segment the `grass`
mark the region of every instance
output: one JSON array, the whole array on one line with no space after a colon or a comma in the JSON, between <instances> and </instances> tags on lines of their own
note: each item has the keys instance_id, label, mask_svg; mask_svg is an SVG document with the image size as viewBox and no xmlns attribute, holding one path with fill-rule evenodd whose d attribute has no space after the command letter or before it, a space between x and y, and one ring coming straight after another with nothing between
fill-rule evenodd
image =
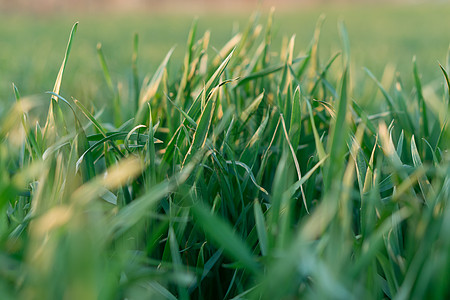
<instances>
[{"instance_id":1,"label":"grass","mask_svg":"<svg viewBox=\"0 0 450 300\"><path fill-rule=\"evenodd\" d=\"M137 63L142 76L154 71L171 47L177 45L169 66L171 75L178 71L183 60L185 40L194 15L190 13L155 13L148 12L125 15L97 14L93 15L76 13L46 16L2 14L0 18L0 67L1 74L0 87L1 103L14 103L14 96L9 85L14 82L25 96L51 90L64 50L67 29L76 21L80 22L75 48L68 63L68 70L63 88L65 94L82 99L104 100L105 91L102 72L98 63L95 45L101 41L112 74L127 86L131 73L130 65L134 31L139 34L139 50L141 54ZM275 14L272 41L272 50L279 52L284 40L296 34L295 47L297 55L308 47L316 21L322 13L326 16L322 29L319 52L321 57L328 58L341 49L336 23L343 18L348 29L352 53L352 72L359 80L366 79L361 67L368 67L380 79L387 64L404 75L405 85L410 89L413 85L412 76L405 75L412 72L411 60L415 56L425 83L440 83L441 72L436 61L444 62L449 43L442 35L442 30L446 27L449 4L433 4L404 6L355 4L336 6L301 7L288 11L280 9ZM199 12L198 32L212 31L208 53L212 55L232 37L234 31L245 28L249 13L245 12L208 14ZM361 90L374 92L369 80L360 82ZM264 12L261 19L266 19L268 12Z\"/></svg>"},{"instance_id":2,"label":"grass","mask_svg":"<svg viewBox=\"0 0 450 300\"><path fill-rule=\"evenodd\" d=\"M72 98L62 91L71 57L77 47L77 23L72 29L62 64L52 91L42 96L21 97L19 88L14 85L15 104L2 113L0 132L0 289L3 299L217 299L276 299L299 298L322 299L444 299L450 297L450 243L448 237L450 226L450 170L448 117L449 113L449 58L442 62L440 84L423 84L417 63L411 67L412 86L408 89L392 68L386 67L381 77L368 70L354 74L350 39L344 24L339 22L342 50L322 58L319 20L310 45L298 50L295 36L289 37L279 52L273 49L274 24L271 13L267 19L252 18L246 27L215 52L210 52L210 34L198 29L195 20L190 30L180 71L171 69L172 50L150 76L142 77L137 63L144 53L139 52L140 35L129 41L132 54L129 84L122 84L108 61L108 46L98 46L97 51L103 76L103 101ZM356 83L370 81L371 88Z\"/></svg>"}]
</instances>

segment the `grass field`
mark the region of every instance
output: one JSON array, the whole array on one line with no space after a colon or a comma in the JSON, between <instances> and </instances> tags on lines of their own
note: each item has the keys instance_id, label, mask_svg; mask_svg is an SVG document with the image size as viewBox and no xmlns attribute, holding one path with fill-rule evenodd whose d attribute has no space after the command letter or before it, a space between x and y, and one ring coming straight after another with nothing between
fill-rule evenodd
<instances>
[{"instance_id":1,"label":"grass field","mask_svg":"<svg viewBox=\"0 0 450 300\"><path fill-rule=\"evenodd\" d=\"M322 26L319 9L297 13L265 14L246 22L247 16L203 16L195 23L187 16L83 17L78 25L69 18L55 17L41 18L9 16L0 19L2 82L0 120L0 299L450 299L450 204L449 104L450 38L443 29L449 6L436 6L351 8L329 10L327 22ZM236 19L241 26L233 28L230 19ZM346 23L336 21L341 15Z\"/></svg>"},{"instance_id":2,"label":"grass field","mask_svg":"<svg viewBox=\"0 0 450 300\"><path fill-rule=\"evenodd\" d=\"M51 90L65 46L65 31L76 21L80 22L79 30L70 60L63 89L68 95L80 98L94 98L102 94L103 79L96 54L96 44L101 41L112 74L127 84L131 75L130 65L133 34L140 33L140 55L138 62L142 76L153 73L170 48L177 45L170 64L174 74L181 65L186 37L195 14L191 13L156 13L128 15L95 15L65 14L60 16L0 15L0 89L2 100L15 101L10 83L15 82L25 96ZM276 11L274 21L273 51L280 51L283 39L296 34L296 52L305 51L312 37L315 24L321 14L326 16L322 31L319 50L324 59L340 50L337 22L343 18L348 28L352 52L352 65L360 80L364 79L362 68L367 67L380 77L388 64L400 72L405 83L412 87L412 59L415 54L426 84L440 78L438 63L444 61L449 46L448 35L450 4L408 6L365 6L361 5L317 8L313 7L298 8L292 11ZM209 53L214 54L214 48L219 49L231 38L234 27L245 28L250 13L226 13L209 15L203 12L199 16L199 32L212 31ZM267 18L268 11L263 11L260 20Z\"/></svg>"}]
</instances>

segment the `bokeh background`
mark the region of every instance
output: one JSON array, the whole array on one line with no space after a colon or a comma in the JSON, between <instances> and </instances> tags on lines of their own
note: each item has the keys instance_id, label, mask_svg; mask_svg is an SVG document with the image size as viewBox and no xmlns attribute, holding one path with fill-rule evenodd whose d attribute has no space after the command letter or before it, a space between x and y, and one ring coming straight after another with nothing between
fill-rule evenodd
<instances>
[{"instance_id":1,"label":"bokeh background","mask_svg":"<svg viewBox=\"0 0 450 300\"><path fill-rule=\"evenodd\" d=\"M441 74L437 62L446 60L450 30L450 1L412 1L402 0L390 1L288 0L266 1L245 0L218 1L196 0L192 1L172 0L165 1L149 0L82 0L72 1L40 0L36 1L22 0L12 1L0 0L0 95L2 103L14 101L12 83L16 84L23 95L41 94L52 89L64 52L69 31L74 22L80 22L62 85L62 95L87 101L100 96L105 85L96 51L97 42L102 43L110 70L117 80L127 84L131 75L132 42L134 33L139 33L139 68L141 76L152 74L171 47L177 45L169 67L175 70L180 67L189 28L194 18L198 17L198 33L202 34L207 30L211 31L211 52L221 48L237 29L246 26L251 15L258 11L260 22L264 24L271 7L275 7L275 21L274 44L281 48L284 39L296 34L296 53L305 52L312 37L316 21L322 13L326 16L322 31L319 51L324 64L330 56L341 48L337 26L338 20L344 20L348 30L350 41L353 73L363 72L362 67L368 67L379 78L387 67L398 71L406 85L412 83L412 58L416 55L419 68L425 83L441 82Z\"/></svg>"}]
</instances>

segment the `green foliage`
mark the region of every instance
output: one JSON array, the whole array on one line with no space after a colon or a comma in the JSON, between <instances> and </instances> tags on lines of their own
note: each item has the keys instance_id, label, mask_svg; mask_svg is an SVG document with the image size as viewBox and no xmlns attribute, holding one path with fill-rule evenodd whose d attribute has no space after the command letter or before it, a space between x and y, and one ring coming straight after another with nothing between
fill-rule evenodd
<instances>
[{"instance_id":1,"label":"green foliage","mask_svg":"<svg viewBox=\"0 0 450 300\"><path fill-rule=\"evenodd\" d=\"M367 99L356 99L352 82L351 37L343 23L338 23L344 51L333 54L322 65L318 49L322 18L318 23L309 48L297 57L294 35L277 54L271 52L273 16L271 12L264 32L257 15L213 57L208 56L209 32L197 38L197 21L192 25L181 70L174 73L168 66L175 48L170 50L153 75L141 80L138 70L138 36L133 37L132 80L129 91L123 90L107 63L107 47L97 47L112 115L102 114L95 101L69 99L61 94L62 75L71 50L76 52L75 25L51 97L49 114L43 117L34 98L21 97L15 85L16 102L0 120L0 292L2 299L227 299L231 298L268 299L440 299L449 298L450 262L450 169L448 116L449 112L448 70L442 65L442 86L424 85L415 60L413 64L413 93L405 92L400 77L395 77L391 89L368 70L365 79L373 80L381 92L365 93ZM366 110L358 102L375 100L376 110ZM35 119L49 119L43 130ZM343 64L336 63L342 52Z\"/></svg>"}]
</instances>

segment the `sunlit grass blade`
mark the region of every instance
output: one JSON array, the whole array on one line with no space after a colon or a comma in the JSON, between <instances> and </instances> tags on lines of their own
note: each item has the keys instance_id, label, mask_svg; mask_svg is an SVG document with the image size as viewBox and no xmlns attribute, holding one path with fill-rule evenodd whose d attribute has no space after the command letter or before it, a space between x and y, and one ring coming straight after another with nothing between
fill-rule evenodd
<instances>
[{"instance_id":1,"label":"sunlit grass blade","mask_svg":"<svg viewBox=\"0 0 450 300\"><path fill-rule=\"evenodd\" d=\"M264 97L264 92L263 92L255 98L255 100L249 105L247 107L240 115L240 118L243 124L247 123L248 120L256 111Z\"/></svg>"},{"instance_id":2,"label":"sunlit grass blade","mask_svg":"<svg viewBox=\"0 0 450 300\"><path fill-rule=\"evenodd\" d=\"M140 107L142 107L144 103L148 102L149 100L153 98L156 93L162 78L165 69L169 60L172 55L174 48L171 48L162 62L156 71L148 85L146 86L140 99L139 102Z\"/></svg>"},{"instance_id":3,"label":"sunlit grass blade","mask_svg":"<svg viewBox=\"0 0 450 300\"><path fill-rule=\"evenodd\" d=\"M176 47L172 47L169 51L161 63L153 76L151 80L147 85L142 87L143 89L140 95L139 106L136 114L135 125L141 124L145 115L145 112L147 108L146 103L152 100L155 96L157 92L161 82L168 63Z\"/></svg>"},{"instance_id":4,"label":"sunlit grass blade","mask_svg":"<svg viewBox=\"0 0 450 300\"><path fill-rule=\"evenodd\" d=\"M44 128L44 137L46 137L49 130L60 135L64 135L65 131L67 130L62 113L58 105L58 98L52 95L48 114L46 124ZM78 21L73 26L70 34L68 42L63 61L59 70L53 89L53 93L59 94L61 86L63 74L65 69L72 46L72 42L78 26Z\"/></svg>"},{"instance_id":5,"label":"sunlit grass blade","mask_svg":"<svg viewBox=\"0 0 450 300\"><path fill-rule=\"evenodd\" d=\"M233 56L234 50L232 50L217 69L207 82L205 86L204 91L205 96L209 97L209 96L211 92L218 84L221 76L228 64L232 56Z\"/></svg>"}]
</instances>

